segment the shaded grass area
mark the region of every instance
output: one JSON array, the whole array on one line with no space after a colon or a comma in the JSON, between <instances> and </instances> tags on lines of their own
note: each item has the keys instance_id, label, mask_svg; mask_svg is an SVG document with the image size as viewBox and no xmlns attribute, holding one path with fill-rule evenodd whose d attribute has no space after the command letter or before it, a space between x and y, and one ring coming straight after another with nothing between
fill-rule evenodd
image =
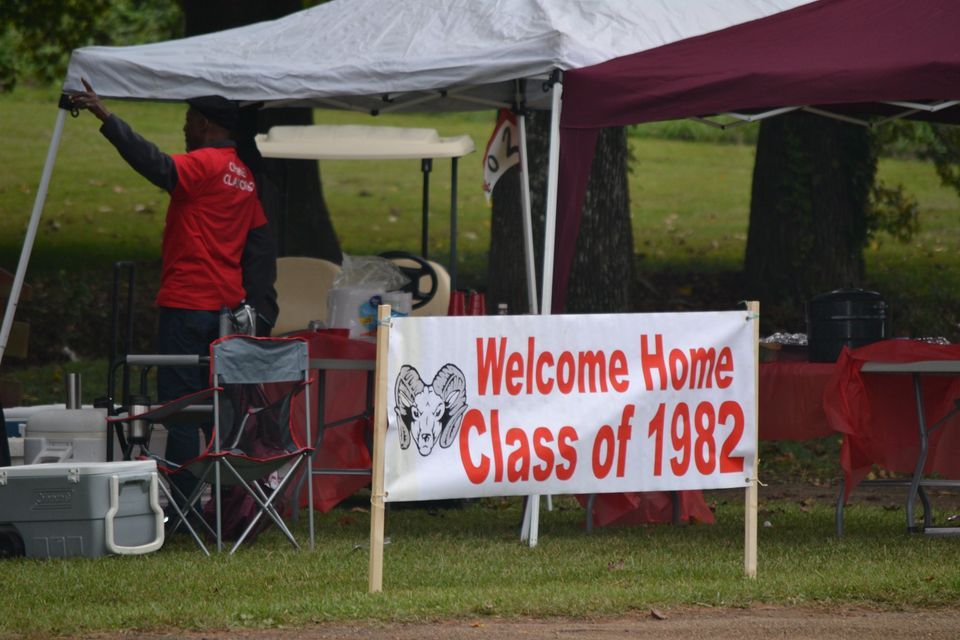
<instances>
[{"instance_id":1,"label":"shaded grass area","mask_svg":"<svg viewBox=\"0 0 960 640\"><path fill-rule=\"evenodd\" d=\"M337 509L320 517L316 551L296 553L272 531L233 557L203 558L182 535L151 556L42 561L25 559L3 561L5 574L13 578L0 593L0 633L35 638L118 629L141 630L300 626L331 620L417 621L490 616L585 617L680 605L738 607L758 603L879 606L885 608L953 606L960 595L960 576L953 570L960 556L955 540L903 534L901 514L876 507L849 507L846 538L833 537L832 508L781 503L761 505L773 526L760 529L758 580L743 579L743 508L739 492L715 492L716 526L651 526L603 529L590 536L582 530L583 512L570 498L558 499L558 509L542 515L539 545L533 550L519 543L520 499L484 499L457 511L391 510L388 514L384 593L373 596L366 594L369 518L364 510Z\"/></svg>"},{"instance_id":2,"label":"shaded grass area","mask_svg":"<svg viewBox=\"0 0 960 640\"><path fill-rule=\"evenodd\" d=\"M24 406L61 403L65 402L65 383L68 373L76 373L81 376L82 396L84 404L90 404L94 398L105 395L107 384L107 359L96 359L77 362L48 364L29 367L12 368L4 374L6 378L21 383L23 390L23 402Z\"/></svg>"}]
</instances>

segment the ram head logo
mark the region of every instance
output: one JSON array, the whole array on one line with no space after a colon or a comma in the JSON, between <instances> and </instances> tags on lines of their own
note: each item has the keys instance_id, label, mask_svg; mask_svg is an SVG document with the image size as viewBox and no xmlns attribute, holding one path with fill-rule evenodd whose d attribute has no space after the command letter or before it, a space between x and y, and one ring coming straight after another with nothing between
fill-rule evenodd
<instances>
[{"instance_id":1,"label":"ram head logo","mask_svg":"<svg viewBox=\"0 0 960 640\"><path fill-rule=\"evenodd\" d=\"M397 379L395 412L397 416L401 449L407 449L413 441L420 455L428 456L438 442L442 448L448 448L456 439L466 408L466 385L464 375L454 364L447 364L439 370L430 385L425 384L414 367L407 365L402 366Z\"/></svg>"}]
</instances>

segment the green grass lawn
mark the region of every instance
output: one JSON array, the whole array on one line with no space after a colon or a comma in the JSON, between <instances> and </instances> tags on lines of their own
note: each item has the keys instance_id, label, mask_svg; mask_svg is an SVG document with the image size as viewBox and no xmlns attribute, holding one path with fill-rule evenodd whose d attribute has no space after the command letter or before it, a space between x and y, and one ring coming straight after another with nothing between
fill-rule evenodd
<instances>
[{"instance_id":1,"label":"green grass lawn","mask_svg":"<svg viewBox=\"0 0 960 640\"><path fill-rule=\"evenodd\" d=\"M37 638L110 629L147 630L300 626L322 621L364 620L409 621L496 616L597 616L677 606L739 607L765 603L796 605L903 607L952 607L960 596L960 575L954 570L960 558L956 540L904 534L901 514L878 507L848 507L846 537L833 536L832 507L762 502L762 518L772 525L760 529L758 579L743 578L743 513L741 492L725 491L706 494L716 505L716 525L646 526L601 529L589 536L582 530L583 510L570 498L557 499L558 509L542 513L539 544L532 549L518 542L519 499L485 499L457 511L391 510L387 516L383 594L367 595L369 517L365 509L337 509L320 517L316 551L298 553L271 531L233 557L204 558L183 535L148 556L43 561L23 559L2 562L7 583L0 593L0 634Z\"/></svg>"},{"instance_id":2,"label":"green grass lawn","mask_svg":"<svg viewBox=\"0 0 960 640\"><path fill-rule=\"evenodd\" d=\"M630 176L631 206L636 248L645 269L739 269L745 248L754 152L752 145L670 140L650 137L641 130L631 137L633 163ZM156 260L167 196L132 172L97 131L97 120L84 112L78 119L68 118L32 263L35 270L107 265L118 259ZM366 254L397 247L416 250L419 246L421 175L418 161L329 161L321 164L325 196L340 240L347 253ZM925 280L932 272L949 277L958 269L960 201L954 191L941 187L930 163L889 159L881 161L880 175L887 183L903 183L918 198L923 232L907 246L881 236L867 252L870 277L883 284L889 277L895 285L906 261ZM54 90L25 89L0 97L2 121L13 123L0 156L7 170L0 177L0 265L9 269L15 265L56 114ZM481 190L480 152L461 159L459 170L460 250L467 273L483 274L489 239L490 214ZM369 116L335 111L316 111L316 122L431 127L443 135L469 134L479 149L484 146L493 124L492 113ZM182 151L182 105L112 101L107 104L166 152ZM436 161L431 179L431 248L441 255L449 250L449 162Z\"/></svg>"},{"instance_id":3,"label":"green grass lawn","mask_svg":"<svg viewBox=\"0 0 960 640\"><path fill-rule=\"evenodd\" d=\"M0 561L5 583L0 593L0 636L40 638L105 630L298 626L326 620L423 620L493 616L590 616L674 606L746 606L756 603L899 607L951 607L960 598L959 549L954 540L905 535L902 511L863 504L848 509L846 538L834 538L832 506L766 500L760 507L772 526L760 530L758 580L743 579L743 499L726 492L707 495L717 506L714 526L648 526L601 530L589 537L582 529L583 511L569 499L558 500L559 509L541 516L540 545L532 550L518 543L519 500L481 500L460 511L395 510L388 513L384 594L366 595L368 515L364 508L339 509L320 517L317 551L296 554L272 531L234 557L202 558L185 537L171 540L160 552L146 556L43 561L23 559ZM633 229L641 277L668 274L681 290L691 275L738 272L746 243L753 146L663 139L644 128L630 138L635 161L630 176ZM38 296L49 302L73 296L90 282L107 282L111 263L123 259L156 264L167 196L133 173L97 131L95 118L83 113L79 120L68 118L28 278L46 277ZM881 176L890 183L903 182L919 201L922 231L908 246L881 237L867 250L868 281L891 302L895 327L956 338L960 307L955 282L960 281L960 203L954 191L941 187L929 163L889 159L881 162ZM421 174L418 162L324 162L321 168L325 194L342 247L350 254L372 254L388 248L418 248ZM0 152L0 267L14 271L56 114L56 90L24 89L0 97L0 117L6 137ZM470 285L483 287L491 217L481 192L479 152L460 161L460 267ZM821 480L836 472L836 442L766 444L766 479ZM80 363L55 362L4 372L26 382L31 402L62 401L64 372L83 372L86 400L104 389L105 361L87 356ZM317 112L316 122L429 126L446 135L467 133L482 148L493 124L492 113L368 117L336 112ZM182 105L110 102L110 106L168 153L182 150ZM436 162L432 179L431 250L441 257L448 247L449 162ZM66 344L104 357L102 345L78 345L74 327L56 327ZM78 322L108 322L104 302L98 300Z\"/></svg>"}]
</instances>

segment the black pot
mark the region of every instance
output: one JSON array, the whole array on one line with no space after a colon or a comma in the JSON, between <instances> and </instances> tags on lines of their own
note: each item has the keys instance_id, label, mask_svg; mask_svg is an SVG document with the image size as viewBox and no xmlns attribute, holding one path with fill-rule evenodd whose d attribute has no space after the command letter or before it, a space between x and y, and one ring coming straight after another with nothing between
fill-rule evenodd
<instances>
[{"instance_id":1,"label":"black pot","mask_svg":"<svg viewBox=\"0 0 960 640\"><path fill-rule=\"evenodd\" d=\"M840 289L815 296L807 306L808 358L814 362L835 362L844 346L855 348L890 337L888 309L879 293L860 289Z\"/></svg>"}]
</instances>

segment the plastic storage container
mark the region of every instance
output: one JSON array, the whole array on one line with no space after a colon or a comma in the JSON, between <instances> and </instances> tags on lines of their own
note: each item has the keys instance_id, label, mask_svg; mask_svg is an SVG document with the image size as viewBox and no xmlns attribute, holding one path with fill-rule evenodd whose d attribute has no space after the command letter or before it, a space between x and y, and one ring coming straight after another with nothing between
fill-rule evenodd
<instances>
[{"instance_id":1,"label":"plastic storage container","mask_svg":"<svg viewBox=\"0 0 960 640\"><path fill-rule=\"evenodd\" d=\"M45 558L78 556L97 557L109 554L145 554L159 549L164 541L164 515L158 499L158 480L155 460L91 463L75 462L28 465L0 468L0 556L22 555Z\"/></svg>"},{"instance_id":2,"label":"plastic storage container","mask_svg":"<svg viewBox=\"0 0 960 640\"><path fill-rule=\"evenodd\" d=\"M25 464L33 464L63 462L70 460L92 462L106 462L106 436L107 432L106 411L101 409L49 409L35 413L29 418L24 428L24 438L23 459Z\"/></svg>"},{"instance_id":3,"label":"plastic storage container","mask_svg":"<svg viewBox=\"0 0 960 640\"><path fill-rule=\"evenodd\" d=\"M807 305L808 359L814 362L835 362L844 346L855 348L890 337L888 309L879 293L860 289L839 289L816 296Z\"/></svg>"},{"instance_id":4,"label":"plastic storage container","mask_svg":"<svg viewBox=\"0 0 960 640\"><path fill-rule=\"evenodd\" d=\"M34 464L75 461L92 462L106 462L108 427L106 421L106 411L102 409L64 409L52 408L37 412L30 416L23 428L24 435L21 446L22 464ZM161 454L165 452L167 433L163 425L154 424L149 442L149 450ZM120 444L112 428L109 431L114 440L113 450L115 459L121 457Z\"/></svg>"}]
</instances>

